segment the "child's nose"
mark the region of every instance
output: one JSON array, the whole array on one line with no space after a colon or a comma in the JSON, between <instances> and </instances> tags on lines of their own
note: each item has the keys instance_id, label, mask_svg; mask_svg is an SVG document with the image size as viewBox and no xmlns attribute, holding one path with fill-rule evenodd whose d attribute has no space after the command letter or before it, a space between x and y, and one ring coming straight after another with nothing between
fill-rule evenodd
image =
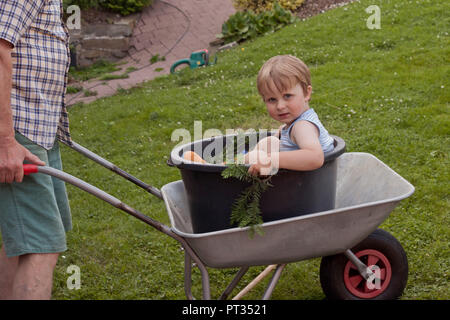
<instances>
[{"instance_id":1,"label":"child's nose","mask_svg":"<svg viewBox=\"0 0 450 320\"><path fill-rule=\"evenodd\" d=\"M286 104L286 102L284 100L280 99L277 104L277 109L282 110L285 108Z\"/></svg>"}]
</instances>

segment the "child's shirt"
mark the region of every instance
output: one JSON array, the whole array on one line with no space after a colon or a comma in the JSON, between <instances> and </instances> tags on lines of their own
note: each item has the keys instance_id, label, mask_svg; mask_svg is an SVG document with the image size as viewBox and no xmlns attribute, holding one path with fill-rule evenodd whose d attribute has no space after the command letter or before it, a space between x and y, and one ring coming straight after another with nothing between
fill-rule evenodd
<instances>
[{"instance_id":1,"label":"child's shirt","mask_svg":"<svg viewBox=\"0 0 450 320\"><path fill-rule=\"evenodd\" d=\"M294 124L300 120L305 120L315 124L319 131L319 139L322 149L324 153L332 151L334 148L334 140L322 124L319 119L314 109L310 108L299 116L288 128L281 129L280 136L280 152L298 150L300 149L298 145L293 142L290 137L290 133Z\"/></svg>"}]
</instances>

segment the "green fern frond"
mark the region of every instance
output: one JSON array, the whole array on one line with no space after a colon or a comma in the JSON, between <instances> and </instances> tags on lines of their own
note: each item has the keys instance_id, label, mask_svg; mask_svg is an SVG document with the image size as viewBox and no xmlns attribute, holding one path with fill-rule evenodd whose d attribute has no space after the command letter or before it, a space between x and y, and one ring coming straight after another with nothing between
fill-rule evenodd
<instances>
[{"instance_id":1,"label":"green fern frond","mask_svg":"<svg viewBox=\"0 0 450 320\"><path fill-rule=\"evenodd\" d=\"M263 234L262 223L263 223L260 206L260 201L262 194L266 191L269 186L271 186L270 181L271 176L263 179L253 176L248 173L248 168L244 165L230 164L222 173L222 177L226 179L229 178L235 178L245 182L251 183L251 185L247 187L235 201L232 206L231 218L230 220L232 225L236 224L240 227L250 227L250 231L249 234L251 238L254 236L255 232L261 235Z\"/></svg>"}]
</instances>

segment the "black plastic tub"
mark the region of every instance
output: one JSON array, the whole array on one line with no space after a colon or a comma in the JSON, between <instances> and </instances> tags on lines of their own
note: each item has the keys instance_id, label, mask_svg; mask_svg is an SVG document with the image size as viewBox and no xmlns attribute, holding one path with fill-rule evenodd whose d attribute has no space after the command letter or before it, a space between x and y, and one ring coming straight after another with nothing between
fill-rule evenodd
<instances>
[{"instance_id":1,"label":"black plastic tub","mask_svg":"<svg viewBox=\"0 0 450 320\"><path fill-rule=\"evenodd\" d=\"M179 146L172 150L169 164L179 168L185 186L192 222L194 233L204 233L236 227L230 223L231 209L234 202L249 184L233 178L226 179L222 178L221 173L227 166L221 164L222 155L217 160L218 154L230 146L236 153L237 135L230 135L201 140ZM345 141L333 135L335 147L333 151L325 154L325 161L321 168L311 171L296 171L281 169L270 179L273 187L269 187L262 195L260 205L264 222L282 219L334 209L335 204L337 167L335 160L338 156L345 152ZM203 164L182 159L185 151L195 151L211 162L214 157L220 164ZM247 151L252 144L247 141L245 145ZM251 140L251 135L247 135L247 140Z\"/></svg>"}]
</instances>

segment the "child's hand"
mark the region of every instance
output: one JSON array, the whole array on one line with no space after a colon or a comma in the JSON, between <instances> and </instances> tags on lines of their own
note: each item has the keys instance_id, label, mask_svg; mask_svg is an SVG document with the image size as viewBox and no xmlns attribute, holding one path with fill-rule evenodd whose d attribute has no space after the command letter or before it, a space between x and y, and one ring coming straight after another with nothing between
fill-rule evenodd
<instances>
[{"instance_id":1,"label":"child's hand","mask_svg":"<svg viewBox=\"0 0 450 320\"><path fill-rule=\"evenodd\" d=\"M279 163L278 158L278 153L274 153L268 154L262 150L256 151L257 150L250 152L248 159L251 165L248 171L249 174L256 176L258 175L265 176L276 174L279 168L278 163Z\"/></svg>"}]
</instances>

